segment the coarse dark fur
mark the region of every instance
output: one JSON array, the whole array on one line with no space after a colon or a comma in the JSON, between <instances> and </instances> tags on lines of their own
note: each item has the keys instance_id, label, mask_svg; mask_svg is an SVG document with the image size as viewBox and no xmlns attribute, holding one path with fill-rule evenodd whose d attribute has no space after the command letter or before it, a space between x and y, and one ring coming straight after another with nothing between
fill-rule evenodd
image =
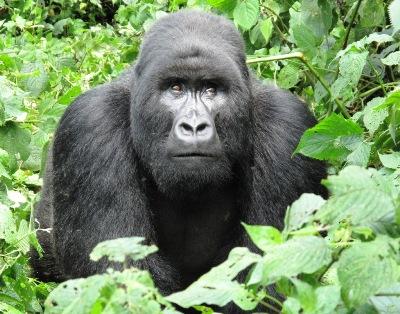
<instances>
[{"instance_id":1,"label":"coarse dark fur","mask_svg":"<svg viewBox=\"0 0 400 314\"><path fill-rule=\"evenodd\" d=\"M288 92L263 84L250 74L245 62L244 44L240 35L231 23L224 18L196 11L181 11L159 20L146 35L138 61L116 80L93 89L78 97L66 111L59 124L49 156L41 200L34 213L42 229L51 228L51 232L38 231L38 236L45 253L41 259L33 252L32 264L37 277L43 280L59 281L104 272L110 264L104 260L94 262L89 260L89 254L95 245L102 241L121 237L142 236L159 247L160 251L140 262L138 266L149 269L159 289L165 294L182 289L202 274L226 258L229 251L236 246L247 246L254 249L239 222L282 227L285 209L304 192L325 193L319 183L325 175L325 166L320 162L292 154L303 132L316 123L305 104ZM169 77L196 78L202 79L215 78L224 86L223 104L214 116L215 127L223 154L217 160L194 165L171 161L165 152L170 134L174 116L160 101L163 81Z\"/></svg>"}]
</instances>

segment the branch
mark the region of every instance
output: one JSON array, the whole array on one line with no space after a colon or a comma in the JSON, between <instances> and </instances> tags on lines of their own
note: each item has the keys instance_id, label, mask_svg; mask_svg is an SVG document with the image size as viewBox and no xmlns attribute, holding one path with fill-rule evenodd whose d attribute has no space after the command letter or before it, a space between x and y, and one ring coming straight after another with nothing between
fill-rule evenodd
<instances>
[{"instance_id":1,"label":"branch","mask_svg":"<svg viewBox=\"0 0 400 314\"><path fill-rule=\"evenodd\" d=\"M349 24L347 28L345 38L342 46L342 50L344 50L347 46L350 33L354 22L361 4L362 0L358 0L358 1L355 8L353 15Z\"/></svg>"},{"instance_id":2,"label":"branch","mask_svg":"<svg viewBox=\"0 0 400 314\"><path fill-rule=\"evenodd\" d=\"M295 58L299 59L303 58L303 53L299 52L295 52L293 53L278 55L271 56L249 59L245 62L248 64L276 61Z\"/></svg>"},{"instance_id":3,"label":"branch","mask_svg":"<svg viewBox=\"0 0 400 314\"><path fill-rule=\"evenodd\" d=\"M340 102L337 98L333 97L333 94L328 84L323 77L319 75L319 74L314 68L307 60L302 52L295 52L293 53L263 57L251 59L248 59L246 63L249 64L264 62L278 61L280 60L291 59L295 58L300 60L310 71L318 80L325 89L330 97L334 101L341 112L346 118L350 118L349 114L343 103Z\"/></svg>"}]
</instances>

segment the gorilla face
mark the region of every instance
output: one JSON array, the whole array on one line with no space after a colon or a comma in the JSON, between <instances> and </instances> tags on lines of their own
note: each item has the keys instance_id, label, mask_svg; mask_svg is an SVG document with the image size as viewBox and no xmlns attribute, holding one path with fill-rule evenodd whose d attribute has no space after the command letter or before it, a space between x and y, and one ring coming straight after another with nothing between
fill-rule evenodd
<instances>
[{"instance_id":1,"label":"gorilla face","mask_svg":"<svg viewBox=\"0 0 400 314\"><path fill-rule=\"evenodd\" d=\"M194 30L187 29L182 38L197 38L196 41L165 40L166 32L157 32L159 39L151 42L165 42L159 55L152 54L156 48L151 49L144 43L139 60L135 68L137 79L132 91L131 118L133 142L141 162L151 175L159 190L167 194L183 192L195 192L203 188L223 184L233 178L235 166L247 157L249 142L247 136L251 119L250 110L251 97L248 78L243 77L243 67L234 60L239 58L231 51L225 51L213 44L207 36L203 37L193 33ZM221 45L224 39L220 37Z\"/></svg>"}]
</instances>

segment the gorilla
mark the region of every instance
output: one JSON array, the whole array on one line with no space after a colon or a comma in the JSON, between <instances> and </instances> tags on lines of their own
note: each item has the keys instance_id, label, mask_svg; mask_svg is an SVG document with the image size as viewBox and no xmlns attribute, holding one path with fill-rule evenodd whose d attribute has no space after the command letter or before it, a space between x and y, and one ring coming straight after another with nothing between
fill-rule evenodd
<instances>
[{"instance_id":1,"label":"gorilla","mask_svg":"<svg viewBox=\"0 0 400 314\"><path fill-rule=\"evenodd\" d=\"M224 18L203 12L184 10L162 18L155 23L145 36L137 62L116 79L86 92L70 105L61 119L49 154L41 199L34 212L41 229L51 228L51 232L37 231L45 255L41 258L34 252L32 263L36 276L43 280L59 281L104 272L111 264L105 260L94 262L89 259L89 252L101 241L122 237L141 236L160 250L134 265L149 270L161 292L167 294L183 289L212 267L225 260L230 250L236 246L246 246L255 250L240 223L282 227L285 209L304 192L325 193L319 182L325 175L325 164L302 156L292 154L303 132L316 123L304 103L290 93L262 83L247 69L244 42L232 23Z\"/></svg>"}]
</instances>

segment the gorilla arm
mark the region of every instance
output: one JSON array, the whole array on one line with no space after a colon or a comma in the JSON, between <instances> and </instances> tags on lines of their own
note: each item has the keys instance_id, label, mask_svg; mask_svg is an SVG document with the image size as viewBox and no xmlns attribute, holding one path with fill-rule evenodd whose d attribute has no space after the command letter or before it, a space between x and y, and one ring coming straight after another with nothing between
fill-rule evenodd
<instances>
[{"instance_id":1,"label":"gorilla arm","mask_svg":"<svg viewBox=\"0 0 400 314\"><path fill-rule=\"evenodd\" d=\"M257 80L253 85L253 129L254 163L252 169L252 181L250 191L251 206L244 211L244 221L250 224L271 225L281 229L287 205L295 201L303 192L314 192L326 197L326 192L319 182L326 176L325 163L299 155L292 155L304 131L314 125L316 121L304 103L291 93L275 87L263 85Z\"/></svg>"},{"instance_id":2,"label":"gorilla arm","mask_svg":"<svg viewBox=\"0 0 400 314\"><path fill-rule=\"evenodd\" d=\"M49 157L42 198L35 210L35 216L38 220L41 228L52 228L50 234L43 231L37 232L45 251L43 259L39 264L37 253L33 252L33 265L36 272L42 279L59 281L71 278L83 277L104 271L112 265L104 259L97 262L90 261L89 254L97 243L114 238L135 235L144 237L151 243L154 239L154 232L146 204L145 198L138 181L137 160L131 145L130 120L129 118L130 92L126 87L127 83L121 80L122 76L119 80L93 89L80 96L66 111L58 127ZM161 290L173 289L174 276L171 269L156 253L141 262L143 267L149 269Z\"/></svg>"}]
</instances>

